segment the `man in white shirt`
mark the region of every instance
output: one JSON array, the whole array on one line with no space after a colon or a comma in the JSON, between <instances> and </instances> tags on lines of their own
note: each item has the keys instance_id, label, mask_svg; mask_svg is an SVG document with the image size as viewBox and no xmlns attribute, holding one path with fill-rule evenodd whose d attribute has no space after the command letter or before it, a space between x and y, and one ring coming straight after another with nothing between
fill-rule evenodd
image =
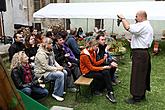
<instances>
[{"instance_id":1,"label":"man in white shirt","mask_svg":"<svg viewBox=\"0 0 165 110\"><path fill-rule=\"evenodd\" d=\"M145 11L141 10L136 13L136 22L135 24L131 24L127 21L123 15L118 15L119 21L120 19L122 23L124 28L131 33L132 33L131 43L132 55L132 68L131 77L130 88L130 92L132 96L133 97L126 100L124 101L129 104L134 104L141 101L141 100L145 99L145 94L146 90L150 91L150 76L151 68L150 55L148 51L148 49L151 45L153 40L153 30L148 20L147 19L147 14Z\"/></svg>"}]
</instances>

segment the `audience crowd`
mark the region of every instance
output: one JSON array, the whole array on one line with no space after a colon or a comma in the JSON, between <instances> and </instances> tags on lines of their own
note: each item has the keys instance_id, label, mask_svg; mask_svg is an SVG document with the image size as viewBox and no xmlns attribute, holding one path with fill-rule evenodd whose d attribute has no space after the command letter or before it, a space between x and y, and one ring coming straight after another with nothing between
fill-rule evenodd
<instances>
[{"instance_id":1,"label":"audience crowd","mask_svg":"<svg viewBox=\"0 0 165 110\"><path fill-rule=\"evenodd\" d=\"M54 31L49 29L46 33L38 32L37 29L33 29L30 31L29 29L23 28L19 30L15 33L13 37L14 41L11 45L8 51L9 53L9 59L11 63L11 76L16 87L16 88L20 90L31 97L37 100L46 97L49 93L52 97L58 101L64 101L64 96L68 91L73 92L79 91L78 90L73 83L82 75L88 78L94 78L94 79L91 85L92 92L95 96L100 95L106 90L107 91L106 98L111 102L115 104L116 100L113 89L113 85L116 85L120 83L116 76L117 62L109 53L109 47L106 43L107 34L105 34L105 30L98 30L96 27L94 32L86 33L84 34L83 30L81 27L78 29L72 29L68 31L62 30L58 31ZM52 91L48 91L44 84L48 83L52 83L53 89ZM79 44L79 40L84 39L84 47L80 49Z\"/></svg>"},{"instance_id":2,"label":"audience crowd","mask_svg":"<svg viewBox=\"0 0 165 110\"><path fill-rule=\"evenodd\" d=\"M104 92L106 92L106 97L111 103L116 103L115 92L112 86L118 85L120 82L116 73L118 66L117 61L109 52L111 47L107 44L110 39L114 39L107 34L105 29L99 29L95 27L93 32L85 33L81 27L73 29L68 30L64 30L59 27L56 29L48 29L46 33L38 32L37 29L32 29L24 28L20 29L14 34L13 38L13 42L8 50L9 54L9 60L11 63L11 77L17 89L21 90L23 92L29 96L37 100L41 99L45 97L49 94L57 101L64 101L64 95L68 92L75 92L80 91L75 87L74 82L81 76L88 78L93 78L93 81L90 86L94 96L100 95ZM131 55L132 61L132 68L130 86L130 92L132 97L126 100L126 103L130 104L134 104L143 100L147 97L145 95L147 90L150 91L150 82L151 62L150 55L148 50L151 46L153 39L153 30L147 18L147 14L144 10L136 12L136 24L130 24L125 18L122 14L118 16L118 21L122 23L125 29L126 30L133 34L131 38L131 47L132 51ZM52 91L48 91L44 84L50 83L53 87ZM84 46L80 48L80 42L82 39L84 42Z\"/></svg>"}]
</instances>

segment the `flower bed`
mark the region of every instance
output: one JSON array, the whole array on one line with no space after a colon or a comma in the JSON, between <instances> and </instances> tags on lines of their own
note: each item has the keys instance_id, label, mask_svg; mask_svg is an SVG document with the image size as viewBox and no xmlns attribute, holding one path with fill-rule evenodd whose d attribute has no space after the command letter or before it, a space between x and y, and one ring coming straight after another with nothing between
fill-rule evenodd
<instances>
[{"instance_id":1,"label":"flower bed","mask_svg":"<svg viewBox=\"0 0 165 110\"><path fill-rule=\"evenodd\" d=\"M126 44L126 42L121 40L114 40L107 43L107 46L108 44L110 48L109 51L111 55L122 55L126 53L126 48L124 47Z\"/></svg>"},{"instance_id":2,"label":"flower bed","mask_svg":"<svg viewBox=\"0 0 165 110\"><path fill-rule=\"evenodd\" d=\"M112 56L122 55L126 53L126 48L124 47L118 47L120 48L116 51L117 50L113 51L109 51Z\"/></svg>"}]
</instances>

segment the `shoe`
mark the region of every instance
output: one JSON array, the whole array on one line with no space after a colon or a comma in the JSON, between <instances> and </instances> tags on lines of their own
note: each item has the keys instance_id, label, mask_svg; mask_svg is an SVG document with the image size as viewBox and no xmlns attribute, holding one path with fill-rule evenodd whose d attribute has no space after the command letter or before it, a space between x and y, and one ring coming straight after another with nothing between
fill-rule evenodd
<instances>
[{"instance_id":1,"label":"shoe","mask_svg":"<svg viewBox=\"0 0 165 110\"><path fill-rule=\"evenodd\" d=\"M121 83L121 81L117 79L116 78L115 83L117 83L117 84Z\"/></svg>"},{"instance_id":2,"label":"shoe","mask_svg":"<svg viewBox=\"0 0 165 110\"><path fill-rule=\"evenodd\" d=\"M68 88L68 92L69 91L74 93L78 91L78 89L73 87L74 88Z\"/></svg>"},{"instance_id":3,"label":"shoe","mask_svg":"<svg viewBox=\"0 0 165 110\"><path fill-rule=\"evenodd\" d=\"M102 93L98 91L94 91L93 95L94 94L96 96L102 96Z\"/></svg>"},{"instance_id":4,"label":"shoe","mask_svg":"<svg viewBox=\"0 0 165 110\"><path fill-rule=\"evenodd\" d=\"M64 98L61 97L54 94L52 94L52 97L56 99L56 100L61 102L64 101Z\"/></svg>"},{"instance_id":5,"label":"shoe","mask_svg":"<svg viewBox=\"0 0 165 110\"><path fill-rule=\"evenodd\" d=\"M113 81L112 82L112 86L116 86L117 84L121 83L121 81L116 79Z\"/></svg>"},{"instance_id":6,"label":"shoe","mask_svg":"<svg viewBox=\"0 0 165 110\"><path fill-rule=\"evenodd\" d=\"M144 100L145 102L146 98L145 96L146 95L142 96L141 100Z\"/></svg>"},{"instance_id":7,"label":"shoe","mask_svg":"<svg viewBox=\"0 0 165 110\"><path fill-rule=\"evenodd\" d=\"M112 86L116 86L117 84L114 82L112 82Z\"/></svg>"},{"instance_id":8,"label":"shoe","mask_svg":"<svg viewBox=\"0 0 165 110\"><path fill-rule=\"evenodd\" d=\"M113 92L108 92L108 94L106 94L106 98L113 103L116 103L116 100L114 96Z\"/></svg>"},{"instance_id":9,"label":"shoe","mask_svg":"<svg viewBox=\"0 0 165 110\"><path fill-rule=\"evenodd\" d=\"M114 74L116 79L117 78L120 76L116 73Z\"/></svg>"},{"instance_id":10,"label":"shoe","mask_svg":"<svg viewBox=\"0 0 165 110\"><path fill-rule=\"evenodd\" d=\"M141 100L146 100L146 98L144 94L141 98Z\"/></svg>"},{"instance_id":11,"label":"shoe","mask_svg":"<svg viewBox=\"0 0 165 110\"><path fill-rule=\"evenodd\" d=\"M128 104L134 104L138 102L140 102L140 100L136 100L132 98L129 98L124 101Z\"/></svg>"},{"instance_id":12,"label":"shoe","mask_svg":"<svg viewBox=\"0 0 165 110\"><path fill-rule=\"evenodd\" d=\"M64 91L63 94L64 95L67 93Z\"/></svg>"}]
</instances>

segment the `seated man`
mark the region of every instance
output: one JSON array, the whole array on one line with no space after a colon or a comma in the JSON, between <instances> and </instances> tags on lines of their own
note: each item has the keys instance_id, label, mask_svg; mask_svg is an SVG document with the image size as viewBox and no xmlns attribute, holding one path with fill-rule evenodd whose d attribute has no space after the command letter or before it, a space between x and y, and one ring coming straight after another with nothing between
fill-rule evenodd
<instances>
[{"instance_id":1,"label":"seated man","mask_svg":"<svg viewBox=\"0 0 165 110\"><path fill-rule=\"evenodd\" d=\"M105 66L103 65L111 65L115 64L116 66L113 66L110 70L112 80L112 84L115 85L121 82L118 80L117 79L115 76L115 72L117 67L117 64L112 58L108 52L107 52L110 47L106 44L106 38L104 34L105 33L100 33L102 34L98 34L96 37L96 39L98 43L97 56L97 60L102 59L103 58L105 54L109 54L107 55L109 56L106 61L101 64L101 65Z\"/></svg>"},{"instance_id":2,"label":"seated man","mask_svg":"<svg viewBox=\"0 0 165 110\"><path fill-rule=\"evenodd\" d=\"M28 63L28 58L24 51L20 51L20 52L14 54L13 59L12 57L11 67L12 71L11 73L11 77L17 89L21 90L23 92L29 96L37 100L42 98L48 95L48 90L44 88L44 84L43 84L42 80L36 79L32 71L31 72L31 68L29 64Z\"/></svg>"},{"instance_id":3,"label":"seated man","mask_svg":"<svg viewBox=\"0 0 165 110\"><path fill-rule=\"evenodd\" d=\"M106 95L107 98L113 103L117 102L116 101L115 97L114 97L112 85L111 80L111 76L108 69L112 68L112 66L99 66L100 64L104 62L107 57L106 54L103 59L101 59L98 61L96 61L96 52L95 52L97 49L97 45L96 41L89 41L87 44L86 48L83 50L82 51L80 55L80 69L83 75L84 76L90 78L94 78L93 83L93 87L94 91L99 91L102 86L105 86L100 84L102 84L102 82L106 82L104 83L106 88L108 92Z\"/></svg>"},{"instance_id":4,"label":"seated man","mask_svg":"<svg viewBox=\"0 0 165 110\"><path fill-rule=\"evenodd\" d=\"M24 40L23 36L21 34L17 33L15 33L13 37L14 39L14 43L12 44L11 45L8 50L9 54L9 59L10 63L14 54L20 51L23 51L25 49L25 45L23 44Z\"/></svg>"},{"instance_id":5,"label":"seated man","mask_svg":"<svg viewBox=\"0 0 165 110\"><path fill-rule=\"evenodd\" d=\"M71 79L73 75L74 82L81 74L79 68L79 66L75 63L72 62L72 64L69 59L70 53L66 53L65 49L63 43L64 45L64 41L62 37L63 36L57 35L54 37L56 38L55 40L55 44L53 48L53 49L55 56L56 61L66 69L68 73L68 77L66 78L70 78L67 83L69 89L74 92L75 88L72 87L74 87L73 82Z\"/></svg>"},{"instance_id":6,"label":"seated man","mask_svg":"<svg viewBox=\"0 0 165 110\"><path fill-rule=\"evenodd\" d=\"M43 41L40 46L35 57L35 65L34 69L36 76L40 77L44 76L45 81L54 81L54 90L52 96L54 98L58 101L62 101L65 99L62 97L64 93L64 83L65 77L67 74L67 73L62 66L61 66L53 59L52 61L52 56L54 55L52 49L52 40L49 38L44 38Z\"/></svg>"},{"instance_id":7,"label":"seated man","mask_svg":"<svg viewBox=\"0 0 165 110\"><path fill-rule=\"evenodd\" d=\"M68 62L75 63L78 65L79 65L79 59L77 59L72 51L66 43L65 41L67 36L67 32L66 31L62 31L58 33L62 38L64 42L63 41L63 46L65 53L69 53L68 59L70 61Z\"/></svg>"}]
</instances>

